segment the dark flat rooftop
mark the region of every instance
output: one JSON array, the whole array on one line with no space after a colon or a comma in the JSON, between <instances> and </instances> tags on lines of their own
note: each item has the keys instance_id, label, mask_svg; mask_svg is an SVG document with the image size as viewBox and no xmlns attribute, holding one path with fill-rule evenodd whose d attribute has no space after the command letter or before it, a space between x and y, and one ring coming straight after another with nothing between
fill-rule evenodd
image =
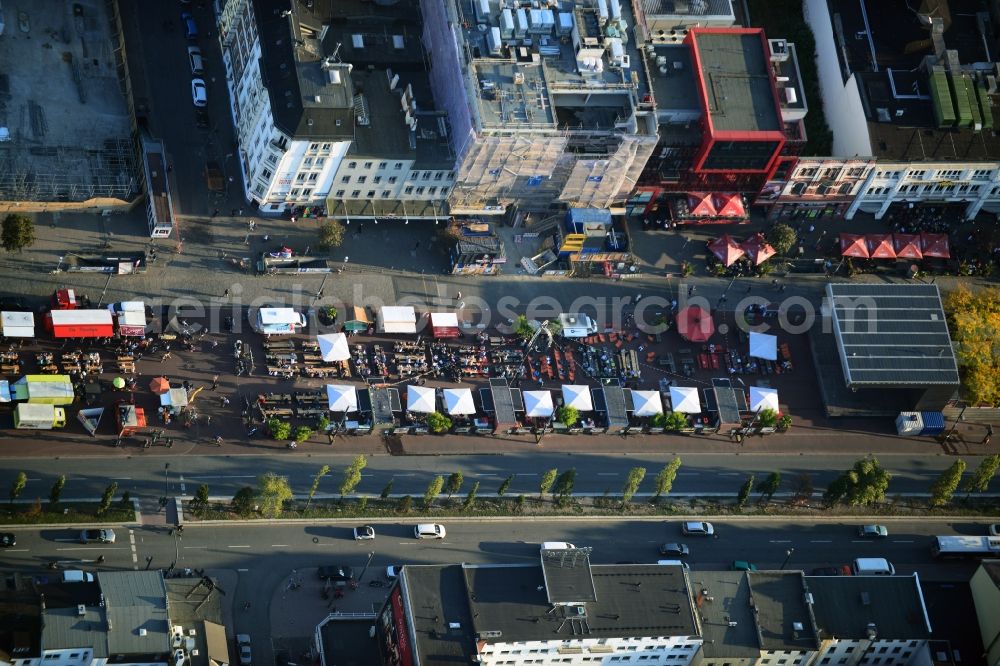
<instances>
[{"instance_id":1,"label":"dark flat rooftop","mask_svg":"<svg viewBox=\"0 0 1000 666\"><path fill-rule=\"evenodd\" d=\"M925 618L926 611L918 580L912 576L850 576L846 577L806 577L806 583L815 601L814 609L817 626L823 639L866 639L869 624L875 624L879 639L922 639L931 637Z\"/></svg>"},{"instance_id":2,"label":"dark flat rooftop","mask_svg":"<svg viewBox=\"0 0 1000 666\"><path fill-rule=\"evenodd\" d=\"M691 33L700 61L700 69L706 90L708 109L713 127L718 131L780 131L782 126L776 105L774 89L770 77L769 58L759 32L745 33L719 33L695 29Z\"/></svg>"},{"instance_id":3,"label":"dark flat rooftop","mask_svg":"<svg viewBox=\"0 0 1000 666\"><path fill-rule=\"evenodd\" d=\"M357 619L349 619L345 618L326 622L320 630L324 653L327 663L336 664L340 666L364 666L381 663L381 659L377 643L369 638L369 631L375 622L375 618Z\"/></svg>"},{"instance_id":4,"label":"dark flat rooftop","mask_svg":"<svg viewBox=\"0 0 1000 666\"><path fill-rule=\"evenodd\" d=\"M689 572L692 593L697 611L701 617L704 656L708 659L718 659L726 657L755 659L761 655L754 623L755 619L750 606L750 584L744 572L726 571L698 571ZM730 622L736 622L736 626L731 626Z\"/></svg>"},{"instance_id":5,"label":"dark flat rooftop","mask_svg":"<svg viewBox=\"0 0 1000 666\"><path fill-rule=\"evenodd\" d=\"M804 578L801 571L762 571L748 573L752 601L757 611L757 619L761 649L775 651L812 650L820 647L810 607L806 603Z\"/></svg>"},{"instance_id":6,"label":"dark flat rooftop","mask_svg":"<svg viewBox=\"0 0 1000 666\"><path fill-rule=\"evenodd\" d=\"M827 297L831 301L835 334L847 385L914 387L933 385L959 385L959 375L938 287L932 284L828 284Z\"/></svg>"},{"instance_id":7,"label":"dark flat rooftop","mask_svg":"<svg viewBox=\"0 0 1000 666\"><path fill-rule=\"evenodd\" d=\"M571 549L546 549L541 551L542 570L549 603L579 603L596 601L596 593L592 577L588 550L573 548Z\"/></svg>"},{"instance_id":8,"label":"dark flat rooftop","mask_svg":"<svg viewBox=\"0 0 1000 666\"><path fill-rule=\"evenodd\" d=\"M475 651L468 594L461 565L408 565L403 569L402 580L405 584L405 604L409 607L413 622L412 630L416 638L416 649L423 663L433 664L454 663L469 663ZM461 629L453 630L448 626L454 623L461 625Z\"/></svg>"}]
</instances>

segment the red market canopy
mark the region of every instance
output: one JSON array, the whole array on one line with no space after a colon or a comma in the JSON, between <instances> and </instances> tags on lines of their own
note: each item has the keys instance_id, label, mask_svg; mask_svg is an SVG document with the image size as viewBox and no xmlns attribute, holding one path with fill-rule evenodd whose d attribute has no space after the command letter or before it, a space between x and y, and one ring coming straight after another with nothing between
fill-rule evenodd
<instances>
[{"instance_id":1,"label":"red market canopy","mask_svg":"<svg viewBox=\"0 0 1000 666\"><path fill-rule=\"evenodd\" d=\"M713 204L711 195L707 193L689 193L688 198L689 215L697 217L711 217L717 215L716 210Z\"/></svg>"},{"instance_id":2,"label":"red market canopy","mask_svg":"<svg viewBox=\"0 0 1000 666\"><path fill-rule=\"evenodd\" d=\"M947 234L929 233L920 233L921 250L924 257L950 258L950 254L949 243Z\"/></svg>"},{"instance_id":3,"label":"red market canopy","mask_svg":"<svg viewBox=\"0 0 1000 666\"><path fill-rule=\"evenodd\" d=\"M767 241L765 237L762 233L757 233L740 245L755 266L759 265L776 254L775 250Z\"/></svg>"},{"instance_id":4,"label":"red market canopy","mask_svg":"<svg viewBox=\"0 0 1000 666\"><path fill-rule=\"evenodd\" d=\"M870 259L896 259L896 253L892 241L892 236L889 234L868 234L866 237L866 242L869 252Z\"/></svg>"},{"instance_id":5,"label":"red market canopy","mask_svg":"<svg viewBox=\"0 0 1000 666\"><path fill-rule=\"evenodd\" d=\"M710 313L706 310L697 306L689 306L680 310L676 316L676 321L679 334L685 339L692 342L705 342L711 337L715 330L714 322Z\"/></svg>"},{"instance_id":6,"label":"red market canopy","mask_svg":"<svg viewBox=\"0 0 1000 666\"><path fill-rule=\"evenodd\" d=\"M898 259L921 259L923 255L920 248L920 237L916 234L893 234L893 245Z\"/></svg>"},{"instance_id":7,"label":"red market canopy","mask_svg":"<svg viewBox=\"0 0 1000 666\"><path fill-rule=\"evenodd\" d=\"M158 377L151 380L149 388L154 394L161 395L169 392L171 388L168 380L164 377Z\"/></svg>"},{"instance_id":8,"label":"red market canopy","mask_svg":"<svg viewBox=\"0 0 1000 666\"><path fill-rule=\"evenodd\" d=\"M865 241L865 237L859 234L841 233L840 238L841 251L843 256L863 258L869 258L869 253Z\"/></svg>"},{"instance_id":9,"label":"red market canopy","mask_svg":"<svg viewBox=\"0 0 1000 666\"><path fill-rule=\"evenodd\" d=\"M747 217L740 194L734 193L714 193L712 197L717 216L722 217L729 217L740 218Z\"/></svg>"},{"instance_id":10,"label":"red market canopy","mask_svg":"<svg viewBox=\"0 0 1000 666\"><path fill-rule=\"evenodd\" d=\"M726 266L730 266L744 254L744 250L728 234L724 234L708 244L709 250Z\"/></svg>"}]
</instances>

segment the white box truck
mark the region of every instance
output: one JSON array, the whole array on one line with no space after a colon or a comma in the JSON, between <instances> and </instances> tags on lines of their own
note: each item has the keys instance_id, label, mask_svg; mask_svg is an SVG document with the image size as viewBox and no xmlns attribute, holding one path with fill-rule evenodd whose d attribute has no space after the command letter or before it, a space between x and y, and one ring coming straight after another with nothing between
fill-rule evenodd
<instances>
[{"instance_id":1,"label":"white box truck","mask_svg":"<svg viewBox=\"0 0 1000 666\"><path fill-rule=\"evenodd\" d=\"M16 408L14 415L14 428L19 429L28 429L47 430L64 427L66 423L65 409L49 404L19 403Z\"/></svg>"}]
</instances>

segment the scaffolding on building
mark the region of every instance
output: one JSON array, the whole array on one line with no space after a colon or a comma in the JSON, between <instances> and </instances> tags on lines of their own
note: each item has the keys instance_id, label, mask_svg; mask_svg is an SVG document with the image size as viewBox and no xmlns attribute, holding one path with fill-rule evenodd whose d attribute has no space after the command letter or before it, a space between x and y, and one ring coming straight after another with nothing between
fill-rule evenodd
<instances>
[{"instance_id":1,"label":"scaffolding on building","mask_svg":"<svg viewBox=\"0 0 1000 666\"><path fill-rule=\"evenodd\" d=\"M489 136L481 137L473 143L457 174L453 196L459 207L477 207L495 201L496 205L505 206L516 201L526 208L547 207L556 197L565 178L563 158L568 138L563 134L523 135L511 137Z\"/></svg>"},{"instance_id":2,"label":"scaffolding on building","mask_svg":"<svg viewBox=\"0 0 1000 666\"><path fill-rule=\"evenodd\" d=\"M134 144L128 138L113 138L104 141L100 150L65 146L26 145L24 141L14 140L0 148L0 200L22 202L79 202L95 199L114 199L129 201L140 192Z\"/></svg>"},{"instance_id":3,"label":"scaffolding on building","mask_svg":"<svg viewBox=\"0 0 1000 666\"><path fill-rule=\"evenodd\" d=\"M647 160L655 148L657 141L657 136L625 135L615 135L615 140L619 141L617 148L607 158L579 159L573 165L565 186L557 199L570 205L599 208L607 208L618 202L623 201L633 187Z\"/></svg>"}]
</instances>

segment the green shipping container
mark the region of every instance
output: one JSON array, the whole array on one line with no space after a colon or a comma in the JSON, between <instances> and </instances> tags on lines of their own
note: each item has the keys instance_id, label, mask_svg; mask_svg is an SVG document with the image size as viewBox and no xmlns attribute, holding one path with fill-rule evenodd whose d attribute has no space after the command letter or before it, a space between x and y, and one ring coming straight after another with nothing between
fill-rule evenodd
<instances>
[{"instance_id":1,"label":"green shipping container","mask_svg":"<svg viewBox=\"0 0 1000 666\"><path fill-rule=\"evenodd\" d=\"M931 74L929 83L933 109L937 126L941 128L954 126L956 119L955 111L950 92L947 77L944 71L936 68Z\"/></svg>"},{"instance_id":2,"label":"green shipping container","mask_svg":"<svg viewBox=\"0 0 1000 666\"><path fill-rule=\"evenodd\" d=\"M968 96L965 92L965 77L960 75L956 77L952 75L948 77L951 85L952 98L954 103L957 117L957 125L960 127L972 127L973 123L973 117L971 107Z\"/></svg>"},{"instance_id":3,"label":"green shipping container","mask_svg":"<svg viewBox=\"0 0 1000 666\"><path fill-rule=\"evenodd\" d=\"M990 130L994 127L991 102L985 86L980 82L976 82L974 89L983 119L983 129Z\"/></svg>"},{"instance_id":4,"label":"green shipping container","mask_svg":"<svg viewBox=\"0 0 1000 666\"><path fill-rule=\"evenodd\" d=\"M962 81L965 95L968 100L973 120L973 128L983 129L983 118L975 92L975 88L973 80L967 77L962 77Z\"/></svg>"}]
</instances>

